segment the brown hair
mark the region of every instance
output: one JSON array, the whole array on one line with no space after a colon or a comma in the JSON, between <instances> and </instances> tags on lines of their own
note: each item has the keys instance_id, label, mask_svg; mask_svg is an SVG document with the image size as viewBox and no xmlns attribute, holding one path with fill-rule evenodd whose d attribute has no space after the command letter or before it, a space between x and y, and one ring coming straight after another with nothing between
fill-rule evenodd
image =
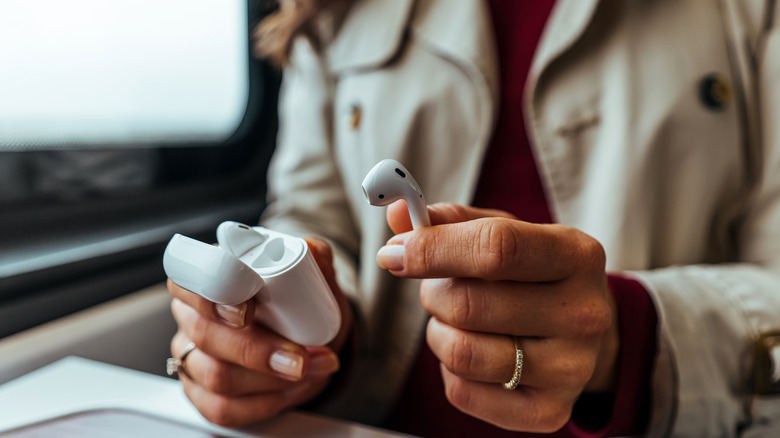
<instances>
[{"instance_id":1,"label":"brown hair","mask_svg":"<svg viewBox=\"0 0 780 438\"><path fill-rule=\"evenodd\" d=\"M260 57L268 58L279 67L288 63L292 43L296 36L303 35L310 39L315 48L321 44L320 37L315 27L315 20L326 12L336 12L343 9L352 0L275 0L279 7L274 13L268 15L259 23L254 32L254 53Z\"/></svg>"}]
</instances>

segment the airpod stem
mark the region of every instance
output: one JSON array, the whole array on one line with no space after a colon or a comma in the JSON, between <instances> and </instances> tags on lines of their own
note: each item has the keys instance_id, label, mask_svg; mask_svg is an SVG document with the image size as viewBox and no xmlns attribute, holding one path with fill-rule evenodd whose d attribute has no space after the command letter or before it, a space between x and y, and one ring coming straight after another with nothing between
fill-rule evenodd
<instances>
[{"instance_id":1,"label":"airpod stem","mask_svg":"<svg viewBox=\"0 0 780 438\"><path fill-rule=\"evenodd\" d=\"M430 219L427 208L427 205L423 197L421 201L414 202L410 202L407 199L407 204L409 212L413 227L414 230L424 227L430 227L431 225Z\"/></svg>"}]
</instances>

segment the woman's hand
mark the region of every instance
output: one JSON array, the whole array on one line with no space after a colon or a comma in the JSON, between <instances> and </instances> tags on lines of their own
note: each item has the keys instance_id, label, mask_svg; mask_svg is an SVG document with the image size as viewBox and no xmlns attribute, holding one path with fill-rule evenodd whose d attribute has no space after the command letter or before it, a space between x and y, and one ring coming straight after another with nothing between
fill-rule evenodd
<instances>
[{"instance_id":1,"label":"woman's hand","mask_svg":"<svg viewBox=\"0 0 780 438\"><path fill-rule=\"evenodd\" d=\"M432 316L427 329L427 343L441 362L447 398L456 407L466 413L506 429L539 432L551 432L560 429L570 418L574 403L583 391L612 391L615 362L619 346L615 303L607 287L604 250L596 240L575 229L558 225L538 225L519 221L506 213L447 204L437 204L429 207L433 227L412 231L404 202L397 202L388 209L388 222L396 235L378 253L378 264L398 277L424 278L421 288L421 303ZM517 390L507 390L502 385L512 378L515 368L514 336L524 353L522 376Z\"/></svg>"},{"instance_id":2,"label":"woman's hand","mask_svg":"<svg viewBox=\"0 0 780 438\"><path fill-rule=\"evenodd\" d=\"M253 322L255 301L250 300L237 306L222 306L213 303L168 281L168 289L174 298L170 306L179 328L171 343L172 357L179 357L191 341L198 347L185 358L186 373L179 373L185 393L202 415L211 422L224 426L237 427L272 417L283 410L309 401L323 391L340 365L336 353L343 347L352 323L351 307L337 284L332 262L332 252L325 242L313 238L306 241L336 298L342 313L342 327L333 342L323 347L306 347L296 344Z\"/></svg>"}]
</instances>

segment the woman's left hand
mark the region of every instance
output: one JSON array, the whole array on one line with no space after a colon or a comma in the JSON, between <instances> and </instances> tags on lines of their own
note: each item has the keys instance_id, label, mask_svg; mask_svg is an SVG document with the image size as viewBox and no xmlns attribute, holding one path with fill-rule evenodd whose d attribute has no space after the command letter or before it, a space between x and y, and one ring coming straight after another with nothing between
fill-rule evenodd
<instances>
[{"instance_id":1,"label":"woman's left hand","mask_svg":"<svg viewBox=\"0 0 780 438\"><path fill-rule=\"evenodd\" d=\"M427 342L440 361L447 397L454 406L468 414L509 430L547 432L557 431L569 420L575 402L583 391L609 392L614 384L614 370L619 344L616 307L606 282L604 250L595 239L576 229L559 225L540 225L519 221L507 213L448 204L436 204L429 207L433 227L412 231L404 202L396 202L387 210L388 222L396 234L378 254L378 264L398 277L424 278L421 289L422 306L432 315L427 330ZM514 337L524 354L520 385L513 391L502 386L513 377L516 363Z\"/></svg>"}]
</instances>

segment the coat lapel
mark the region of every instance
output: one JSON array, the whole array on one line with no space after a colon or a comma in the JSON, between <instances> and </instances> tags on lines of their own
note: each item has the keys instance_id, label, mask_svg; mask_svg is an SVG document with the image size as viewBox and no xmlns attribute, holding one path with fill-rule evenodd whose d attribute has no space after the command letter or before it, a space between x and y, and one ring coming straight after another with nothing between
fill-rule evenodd
<instances>
[{"instance_id":1,"label":"coat lapel","mask_svg":"<svg viewBox=\"0 0 780 438\"><path fill-rule=\"evenodd\" d=\"M546 26L535 55L529 75L528 90L527 96L530 98L538 80L548 66L574 44L583 34L592 20L600 0L558 0L554 10Z\"/></svg>"},{"instance_id":2,"label":"coat lapel","mask_svg":"<svg viewBox=\"0 0 780 438\"><path fill-rule=\"evenodd\" d=\"M498 67L493 30L486 0L459 1L456 8L451 1L431 0L418 0L411 29L415 37L423 44L427 45L444 57L456 61L468 72L479 77L488 90L492 100L497 101L499 88Z\"/></svg>"},{"instance_id":3,"label":"coat lapel","mask_svg":"<svg viewBox=\"0 0 780 438\"><path fill-rule=\"evenodd\" d=\"M558 221L563 220L559 202L560 194L559 181L554 177L556 173L551 171L552 161L565 152L558 148L553 148L540 120L539 109L541 95L540 86L544 84L543 78L549 66L567 52L585 32L592 21L600 0L558 0L541 38L525 85L524 108L525 123L542 182L545 187L553 217Z\"/></svg>"},{"instance_id":4,"label":"coat lapel","mask_svg":"<svg viewBox=\"0 0 780 438\"><path fill-rule=\"evenodd\" d=\"M482 157L494 125L498 96L498 72L494 40L494 34L485 0L369 0L358 0L347 14L326 51L327 68L333 75L343 75L351 71L380 68L396 56L405 44L416 44L454 64L468 76L479 97L473 111L473 117L479 121L479 131L475 132L474 157ZM481 167L481 159L474 159L463 165L467 168L461 169L462 183L473 190ZM431 199L444 199L465 204L471 201L473 192L468 190L459 190L454 193L430 193ZM454 190L455 185L444 185L441 190ZM420 81L430 80L420 71Z\"/></svg>"},{"instance_id":5,"label":"coat lapel","mask_svg":"<svg viewBox=\"0 0 780 438\"><path fill-rule=\"evenodd\" d=\"M345 70L357 69L380 65L389 61L398 51L402 43L414 0L357 0L350 8L333 39L327 47L325 55L329 70L335 74Z\"/></svg>"}]
</instances>

